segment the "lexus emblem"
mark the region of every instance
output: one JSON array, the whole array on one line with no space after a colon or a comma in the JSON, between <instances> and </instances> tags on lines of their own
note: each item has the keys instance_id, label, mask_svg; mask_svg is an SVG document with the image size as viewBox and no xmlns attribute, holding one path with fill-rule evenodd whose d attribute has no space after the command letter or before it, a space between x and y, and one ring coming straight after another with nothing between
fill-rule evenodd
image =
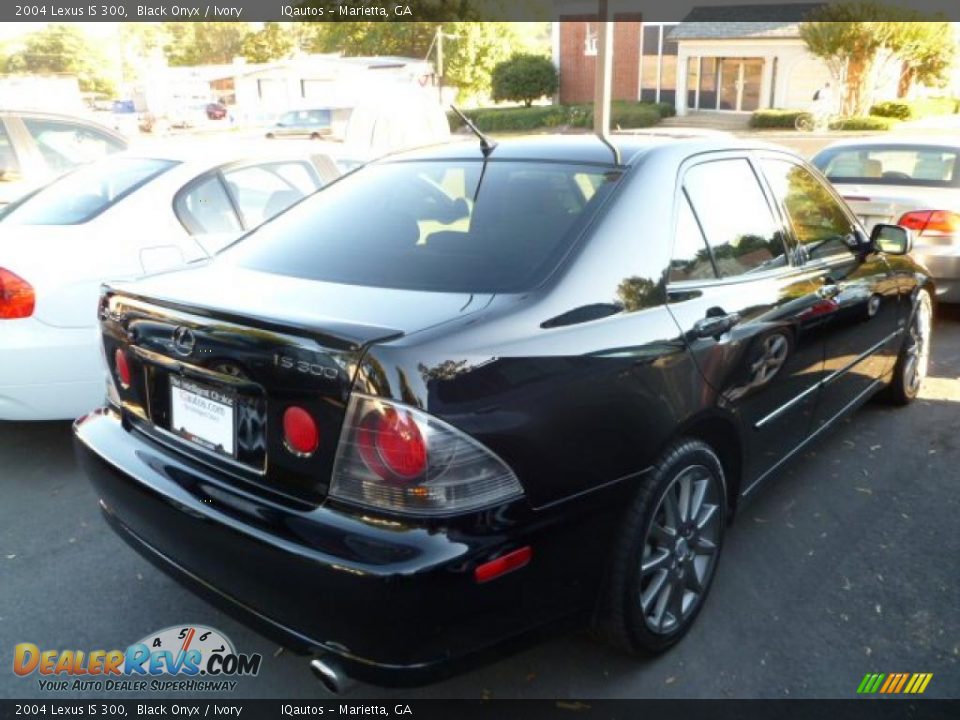
<instances>
[{"instance_id":1,"label":"lexus emblem","mask_svg":"<svg viewBox=\"0 0 960 720\"><path fill-rule=\"evenodd\" d=\"M175 329L173 335L173 348L179 355L188 356L193 353L196 343L196 339L194 334L188 327L180 326Z\"/></svg>"}]
</instances>

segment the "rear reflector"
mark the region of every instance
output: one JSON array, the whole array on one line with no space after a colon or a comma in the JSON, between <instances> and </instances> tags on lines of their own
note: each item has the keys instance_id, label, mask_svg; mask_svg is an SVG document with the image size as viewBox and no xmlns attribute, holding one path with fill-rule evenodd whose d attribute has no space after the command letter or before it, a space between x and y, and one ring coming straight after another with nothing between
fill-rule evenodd
<instances>
[{"instance_id":1,"label":"rear reflector","mask_svg":"<svg viewBox=\"0 0 960 720\"><path fill-rule=\"evenodd\" d=\"M514 570L520 569L528 564L532 557L532 550L529 545L492 560L476 567L474 574L476 583L486 583Z\"/></svg>"},{"instance_id":2,"label":"rear reflector","mask_svg":"<svg viewBox=\"0 0 960 720\"><path fill-rule=\"evenodd\" d=\"M320 439L319 430L312 416L304 409L300 407L289 407L283 414L283 429L285 445L289 451L301 456L310 456L318 449Z\"/></svg>"},{"instance_id":3,"label":"rear reflector","mask_svg":"<svg viewBox=\"0 0 960 720\"><path fill-rule=\"evenodd\" d=\"M130 388L132 376L128 358L126 352L121 349L117 349L115 353L115 367L118 380L121 386L125 389Z\"/></svg>"},{"instance_id":4,"label":"rear reflector","mask_svg":"<svg viewBox=\"0 0 960 720\"><path fill-rule=\"evenodd\" d=\"M947 210L925 210L923 211L914 211L906 213L898 220L897 224L915 231L920 235L951 235L960 231L960 215Z\"/></svg>"},{"instance_id":5,"label":"rear reflector","mask_svg":"<svg viewBox=\"0 0 960 720\"><path fill-rule=\"evenodd\" d=\"M31 285L15 274L0 267L0 319L18 319L30 317L33 313L35 308L35 292Z\"/></svg>"}]
</instances>

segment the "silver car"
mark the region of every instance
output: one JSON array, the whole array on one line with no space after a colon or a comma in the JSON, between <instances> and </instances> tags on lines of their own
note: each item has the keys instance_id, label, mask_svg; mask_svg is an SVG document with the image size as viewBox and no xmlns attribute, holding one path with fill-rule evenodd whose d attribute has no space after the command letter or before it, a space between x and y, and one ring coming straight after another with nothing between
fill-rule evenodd
<instances>
[{"instance_id":1,"label":"silver car","mask_svg":"<svg viewBox=\"0 0 960 720\"><path fill-rule=\"evenodd\" d=\"M938 299L943 302L960 303L960 139L899 137L886 138L869 137L837 142L820 151L811 162L827 176L861 220L869 233L874 225L882 223L898 224L914 230L913 256L927 266L936 282Z\"/></svg>"},{"instance_id":2,"label":"silver car","mask_svg":"<svg viewBox=\"0 0 960 720\"><path fill-rule=\"evenodd\" d=\"M28 192L79 166L127 148L127 141L123 136L101 125L83 119L65 115L28 111L0 110L0 207L12 202Z\"/></svg>"}]
</instances>

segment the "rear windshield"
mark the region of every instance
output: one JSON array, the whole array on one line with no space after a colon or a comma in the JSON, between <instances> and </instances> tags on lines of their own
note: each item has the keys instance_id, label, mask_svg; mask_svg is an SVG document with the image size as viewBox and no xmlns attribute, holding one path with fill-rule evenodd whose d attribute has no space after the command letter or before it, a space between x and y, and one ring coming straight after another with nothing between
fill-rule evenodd
<instances>
[{"instance_id":1,"label":"rear windshield","mask_svg":"<svg viewBox=\"0 0 960 720\"><path fill-rule=\"evenodd\" d=\"M86 166L62 177L17 203L2 215L2 222L10 224L33 225L70 225L84 223L105 211L125 196L174 165L174 161L142 158L108 158L92 165Z\"/></svg>"},{"instance_id":2,"label":"rear windshield","mask_svg":"<svg viewBox=\"0 0 960 720\"><path fill-rule=\"evenodd\" d=\"M909 185L935 187L960 187L960 176L957 165L959 151L954 148L930 146L894 146L890 145L876 146L858 146L827 149L816 156L812 162L832 181L884 185Z\"/></svg>"},{"instance_id":3,"label":"rear windshield","mask_svg":"<svg viewBox=\"0 0 960 720\"><path fill-rule=\"evenodd\" d=\"M221 255L221 261L271 273L353 285L448 292L517 292L533 288L545 279L615 185L622 173L609 167L538 162L490 161L459 160L403 162L371 165L349 175L260 228Z\"/></svg>"}]
</instances>

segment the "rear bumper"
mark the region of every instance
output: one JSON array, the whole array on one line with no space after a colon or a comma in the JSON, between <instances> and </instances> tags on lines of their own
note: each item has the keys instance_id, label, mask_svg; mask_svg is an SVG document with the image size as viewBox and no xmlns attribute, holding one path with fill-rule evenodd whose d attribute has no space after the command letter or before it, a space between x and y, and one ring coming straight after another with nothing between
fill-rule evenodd
<instances>
[{"instance_id":1,"label":"rear bumper","mask_svg":"<svg viewBox=\"0 0 960 720\"><path fill-rule=\"evenodd\" d=\"M2 350L0 354L0 420L52 420L73 419L102 403L105 396L105 376L99 348L99 337L96 328L58 328L41 323L33 317L20 320L3 320Z\"/></svg>"},{"instance_id":2,"label":"rear bumper","mask_svg":"<svg viewBox=\"0 0 960 720\"><path fill-rule=\"evenodd\" d=\"M218 480L205 470L125 429L116 413L98 410L75 424L78 458L98 491L102 510L115 531L160 568L244 622L301 653L335 655L350 676L380 685L421 685L501 654L503 649L589 611L603 568L595 559L613 523L601 514L587 514L579 520L522 518L529 510L509 506L462 524L415 525L320 507L273 502ZM533 547L533 561L527 566L485 584L476 584L472 571L477 564L525 544Z\"/></svg>"},{"instance_id":3,"label":"rear bumper","mask_svg":"<svg viewBox=\"0 0 960 720\"><path fill-rule=\"evenodd\" d=\"M925 246L918 248L913 252L913 256L925 266L934 280L938 301L950 303L960 303L960 245L950 245L948 246Z\"/></svg>"}]
</instances>

